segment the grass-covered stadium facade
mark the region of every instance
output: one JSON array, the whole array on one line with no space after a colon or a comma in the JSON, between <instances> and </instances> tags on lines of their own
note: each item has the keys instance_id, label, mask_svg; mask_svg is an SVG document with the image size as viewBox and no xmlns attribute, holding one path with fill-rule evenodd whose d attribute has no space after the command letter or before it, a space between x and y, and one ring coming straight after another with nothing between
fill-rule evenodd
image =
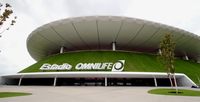
<instances>
[{"instance_id":1,"label":"grass-covered stadium facade","mask_svg":"<svg viewBox=\"0 0 200 102\"><path fill-rule=\"evenodd\" d=\"M159 61L157 54L159 51L159 45L160 41L167 32L173 35L173 39L176 43L175 56L176 56L175 63L177 81L179 86L190 86L199 84L200 70L200 64L198 64L200 57L200 38L196 35L186 31L173 27L162 24L139 19L116 16L88 16L86 17L81 17L69 18L49 23L38 28L31 33L27 40L27 49L30 54L37 62L34 64L14 75L8 75L2 76L2 83L5 84L30 85L90 85L117 86L170 86L170 84L163 66Z\"/></svg>"}]
</instances>

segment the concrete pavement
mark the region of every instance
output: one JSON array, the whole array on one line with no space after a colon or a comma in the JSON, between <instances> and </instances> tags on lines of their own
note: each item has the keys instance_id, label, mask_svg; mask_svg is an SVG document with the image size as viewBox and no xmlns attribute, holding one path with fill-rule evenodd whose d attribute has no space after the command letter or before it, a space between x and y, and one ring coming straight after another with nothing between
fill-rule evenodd
<instances>
[{"instance_id":1,"label":"concrete pavement","mask_svg":"<svg viewBox=\"0 0 200 102\"><path fill-rule=\"evenodd\" d=\"M60 87L44 86L0 86L0 91L11 91L28 92L33 94L34 95L16 97L2 98L0 98L0 102L200 102L200 97L176 96L157 95L149 94L146 92L149 90L154 88L156 87L105 87L85 86L64 86Z\"/></svg>"}]
</instances>

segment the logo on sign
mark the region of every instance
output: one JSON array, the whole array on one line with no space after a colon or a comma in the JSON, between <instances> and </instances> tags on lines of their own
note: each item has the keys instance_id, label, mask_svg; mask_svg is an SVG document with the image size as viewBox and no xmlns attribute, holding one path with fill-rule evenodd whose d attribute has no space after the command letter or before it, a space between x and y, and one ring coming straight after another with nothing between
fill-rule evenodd
<instances>
[{"instance_id":1,"label":"logo on sign","mask_svg":"<svg viewBox=\"0 0 200 102\"><path fill-rule=\"evenodd\" d=\"M113 65L112 70L114 72L119 72L123 71L124 68L125 60L119 60Z\"/></svg>"},{"instance_id":2,"label":"logo on sign","mask_svg":"<svg viewBox=\"0 0 200 102\"><path fill-rule=\"evenodd\" d=\"M75 68L74 66L75 70L110 70L114 72L119 72L123 71L125 62L125 60L118 60L118 61L114 63L110 62L98 63L80 63L76 64ZM52 64L47 63L43 64L40 68L40 70L72 70L72 65L68 64L69 63L64 63L60 65L56 64Z\"/></svg>"}]
</instances>

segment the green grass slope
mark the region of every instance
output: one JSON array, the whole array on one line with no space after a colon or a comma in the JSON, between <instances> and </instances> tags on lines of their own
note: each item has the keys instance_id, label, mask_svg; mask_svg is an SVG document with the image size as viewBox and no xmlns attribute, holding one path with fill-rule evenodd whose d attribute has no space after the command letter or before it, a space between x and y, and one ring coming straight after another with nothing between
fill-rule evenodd
<instances>
[{"instance_id":1,"label":"green grass slope","mask_svg":"<svg viewBox=\"0 0 200 102\"><path fill-rule=\"evenodd\" d=\"M107 62L115 62L118 60L125 60L125 64L124 71L143 72L165 72L165 70L161 63L158 61L157 56L149 54L141 53L125 52L101 51L83 51L81 52L74 52L66 53L55 55L53 55L41 60L25 69L21 71L20 72L20 73L37 72L42 72L42 71L38 69L45 63L56 64L54 63L59 64L68 63L74 66L78 63L84 63ZM191 78L194 82L199 83L198 81L198 77L200 77L200 64L190 61L185 61L180 59L176 59L175 62L176 73L177 72L184 73Z\"/></svg>"}]
</instances>

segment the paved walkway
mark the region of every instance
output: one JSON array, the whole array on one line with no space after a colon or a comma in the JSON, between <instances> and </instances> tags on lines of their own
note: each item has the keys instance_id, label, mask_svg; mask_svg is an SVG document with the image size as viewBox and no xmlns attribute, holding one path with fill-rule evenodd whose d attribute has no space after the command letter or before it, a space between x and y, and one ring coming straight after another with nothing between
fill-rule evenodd
<instances>
[{"instance_id":1,"label":"paved walkway","mask_svg":"<svg viewBox=\"0 0 200 102\"><path fill-rule=\"evenodd\" d=\"M24 96L7 98L0 98L0 102L200 102L200 97L173 96L157 95L148 94L147 91L156 87L90 87L82 86L66 87L68 86L62 87L42 86L19 86L21 87L15 86L0 86L0 91L12 91L29 92L33 94L33 95L28 96Z\"/></svg>"}]
</instances>

